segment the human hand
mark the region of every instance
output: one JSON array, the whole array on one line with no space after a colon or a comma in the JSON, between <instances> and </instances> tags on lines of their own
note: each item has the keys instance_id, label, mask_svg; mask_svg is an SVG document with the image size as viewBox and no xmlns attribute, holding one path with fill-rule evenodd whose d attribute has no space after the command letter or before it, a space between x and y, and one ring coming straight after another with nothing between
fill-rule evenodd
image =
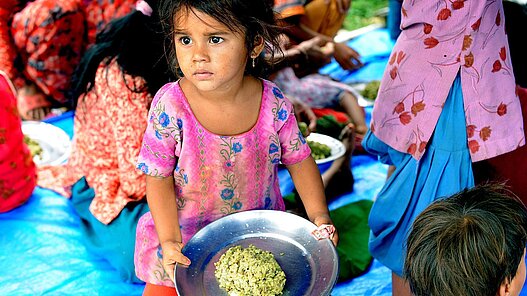
<instances>
[{"instance_id":1,"label":"human hand","mask_svg":"<svg viewBox=\"0 0 527 296\"><path fill-rule=\"evenodd\" d=\"M162 252L163 256L162 257L162 264L164 269L168 274L170 278L173 282L175 281L174 276L174 272L176 263L181 264L188 267L191 263L187 257L183 255L181 251L184 245L180 242L168 241L161 244Z\"/></svg>"},{"instance_id":2,"label":"human hand","mask_svg":"<svg viewBox=\"0 0 527 296\"><path fill-rule=\"evenodd\" d=\"M295 116L297 120L297 122L301 122L305 119L309 120L308 121L308 125L307 134L306 136L308 136L310 132L315 131L316 128L317 118L315 114L311 108L305 104L295 97L292 97L288 96L288 97L293 104L294 108Z\"/></svg>"},{"instance_id":3,"label":"human hand","mask_svg":"<svg viewBox=\"0 0 527 296\"><path fill-rule=\"evenodd\" d=\"M309 66L312 67L318 68L330 62L332 57L334 54L334 43L325 41L320 37L318 36L302 42L295 47L305 54L309 62Z\"/></svg>"},{"instance_id":4,"label":"human hand","mask_svg":"<svg viewBox=\"0 0 527 296\"><path fill-rule=\"evenodd\" d=\"M345 14L349 9L351 5L351 0L336 0L338 10L341 14ZM331 3L331 0L325 0L325 4L327 4Z\"/></svg>"},{"instance_id":5,"label":"human hand","mask_svg":"<svg viewBox=\"0 0 527 296\"><path fill-rule=\"evenodd\" d=\"M324 224L334 225L329 215L330 214L320 214L313 218L313 223L317 226ZM335 226L335 230L332 237L330 238L334 246L336 247L338 243L339 239L338 231Z\"/></svg>"},{"instance_id":6,"label":"human hand","mask_svg":"<svg viewBox=\"0 0 527 296\"><path fill-rule=\"evenodd\" d=\"M360 56L359 53L350 47L345 43L335 43L335 47L334 54L335 60L340 64L343 69L350 70L357 69L363 66L363 64L360 60Z\"/></svg>"}]
</instances>

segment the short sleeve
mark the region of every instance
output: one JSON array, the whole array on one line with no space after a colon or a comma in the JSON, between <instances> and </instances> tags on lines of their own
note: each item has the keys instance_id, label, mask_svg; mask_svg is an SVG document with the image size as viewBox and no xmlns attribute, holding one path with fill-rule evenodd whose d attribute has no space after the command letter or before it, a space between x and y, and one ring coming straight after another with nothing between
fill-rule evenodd
<instances>
[{"instance_id":1,"label":"short sleeve","mask_svg":"<svg viewBox=\"0 0 527 296\"><path fill-rule=\"evenodd\" d=\"M143 139L137 163L137 168L147 175L157 177L167 177L173 174L178 156L181 148L181 125L177 115L177 110L174 103L174 89L177 85L177 82L165 84L156 94L149 111L148 118L148 124Z\"/></svg>"},{"instance_id":2,"label":"short sleeve","mask_svg":"<svg viewBox=\"0 0 527 296\"><path fill-rule=\"evenodd\" d=\"M278 131L281 148L281 162L285 165L290 165L295 164L304 160L311 154L311 151L299 128L294 112L293 105L288 99L284 97L286 104L283 105L283 109L279 111L278 117L279 121L284 115L288 116L284 119L284 123ZM281 116L280 112L283 112Z\"/></svg>"}]
</instances>

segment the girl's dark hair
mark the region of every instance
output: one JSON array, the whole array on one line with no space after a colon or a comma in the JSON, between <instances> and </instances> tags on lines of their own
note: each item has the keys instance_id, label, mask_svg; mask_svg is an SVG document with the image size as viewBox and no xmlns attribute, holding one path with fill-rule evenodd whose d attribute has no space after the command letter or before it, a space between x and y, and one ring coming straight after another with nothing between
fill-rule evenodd
<instances>
[{"instance_id":1,"label":"girl's dark hair","mask_svg":"<svg viewBox=\"0 0 527 296\"><path fill-rule=\"evenodd\" d=\"M145 0L153 9L152 16L147 16L139 11L134 10L125 16L111 21L96 37L96 41L84 54L72 78L72 89L69 96L75 108L79 99L82 99L82 95L93 88L97 69L102 62L108 64L115 58L125 74L141 77L146 81L145 88L131 90L135 92L148 91L153 96L161 86L170 81L172 76L164 55L164 37L157 12L157 0Z\"/></svg>"},{"instance_id":2,"label":"girl's dark hair","mask_svg":"<svg viewBox=\"0 0 527 296\"><path fill-rule=\"evenodd\" d=\"M160 0L159 11L161 22L167 38L165 43L167 50L167 57L172 70L176 75L180 76L183 74L178 70L175 52L174 35L174 24L176 13L180 11L185 11L189 13L193 10L201 12L208 15L223 24L233 32L239 32L245 34L245 43L248 54L247 58L248 60L245 72L256 77L263 77L270 72L271 66L275 60L275 54L280 48L278 37L281 32L280 28L275 23L275 14L271 5L272 1L266 0L218 0L214 1L192 0ZM252 68L252 61L249 55L255 46L255 40L259 35L263 38L265 45L264 51L266 55L262 54L256 60L256 66Z\"/></svg>"},{"instance_id":3,"label":"girl's dark hair","mask_svg":"<svg viewBox=\"0 0 527 296\"><path fill-rule=\"evenodd\" d=\"M496 183L487 183L465 190L450 197L436 201L419 214L413 223L407 241L407 251L404 267L404 275L414 295L441 296L496 296L501 284L514 278L522 259L527 241L527 210L523 202L502 184Z\"/></svg>"}]
</instances>

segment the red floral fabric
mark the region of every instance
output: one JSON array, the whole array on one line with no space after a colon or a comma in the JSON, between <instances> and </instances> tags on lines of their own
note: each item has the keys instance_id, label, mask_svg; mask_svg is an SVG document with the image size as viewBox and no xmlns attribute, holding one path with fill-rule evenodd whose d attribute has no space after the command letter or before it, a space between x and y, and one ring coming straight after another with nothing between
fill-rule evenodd
<instances>
[{"instance_id":1,"label":"red floral fabric","mask_svg":"<svg viewBox=\"0 0 527 296\"><path fill-rule=\"evenodd\" d=\"M36 175L35 166L28 148L24 143L21 127L21 120L18 114L16 106L16 100L13 87L8 80L6 74L0 71L0 213L8 211L17 207L24 203L31 195L35 187L36 181Z\"/></svg>"},{"instance_id":2,"label":"red floral fabric","mask_svg":"<svg viewBox=\"0 0 527 296\"><path fill-rule=\"evenodd\" d=\"M40 0L31 1L22 6L22 1L10 0L2 0L0 4L0 69L5 71L14 82L17 87L22 87L27 80L36 84L43 93L57 102L63 104L66 100L65 94L68 89L71 76L85 48L94 42L96 32L112 19L124 16L133 9L135 0Z\"/></svg>"},{"instance_id":3,"label":"red floral fabric","mask_svg":"<svg viewBox=\"0 0 527 296\"><path fill-rule=\"evenodd\" d=\"M74 135L71 155L67 164L60 166L50 166L40 167L38 171L38 185L47 188L54 190L66 196L70 196L70 186L82 177L86 177L88 184L95 190L95 197L90 206L90 210L95 217L103 223L107 224L117 217L128 202L143 199L146 194L146 184L145 175L135 168L147 122L148 109L152 98L150 94L144 90L144 79L124 74L117 63L113 60L109 66L101 65L97 71L94 87L84 98L80 98L74 121Z\"/></svg>"},{"instance_id":4,"label":"red floral fabric","mask_svg":"<svg viewBox=\"0 0 527 296\"><path fill-rule=\"evenodd\" d=\"M404 0L402 7L402 32L395 45L384 74L372 114L371 131L380 139L398 151L411 154L417 160L424 154L429 140L433 132L454 79L459 71L461 78L469 149L474 162L493 157L513 150L525 144L520 103L515 90L515 81L511 65L509 48L504 26L503 4L501 0L460 0L450 1L440 0L422 1Z\"/></svg>"}]
</instances>

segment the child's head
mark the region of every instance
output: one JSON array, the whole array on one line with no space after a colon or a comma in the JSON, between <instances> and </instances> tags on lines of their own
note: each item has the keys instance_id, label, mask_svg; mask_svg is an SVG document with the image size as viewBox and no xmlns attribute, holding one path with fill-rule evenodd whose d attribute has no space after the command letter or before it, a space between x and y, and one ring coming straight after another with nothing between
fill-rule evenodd
<instances>
[{"instance_id":1,"label":"child's head","mask_svg":"<svg viewBox=\"0 0 527 296\"><path fill-rule=\"evenodd\" d=\"M201 21L200 25L208 27L210 32L214 32L219 28L238 35L243 41L244 50L236 60L230 62L233 66L239 59L243 61L245 74L250 74L254 76L262 76L268 69L273 58L269 59L260 54L264 48L271 55L278 47L279 30L275 23L275 15L270 1L266 0L216 0L212 1L194 0L161 0L159 9L164 30L167 35L167 50L169 61L176 73L180 75L190 73L181 73L183 69L181 53L183 44L178 40L182 35L177 33L188 33L180 29L188 29L184 23L190 18L197 18ZM212 41L219 43L217 39Z\"/></svg>"},{"instance_id":2,"label":"child's head","mask_svg":"<svg viewBox=\"0 0 527 296\"><path fill-rule=\"evenodd\" d=\"M434 202L417 217L407 240L407 252L404 268L405 277L414 295L466 295L470 296L519 295L525 279L525 270L524 251L527 239L527 210L521 201L501 185L495 184L485 184L463 191L445 199Z\"/></svg>"}]
</instances>

